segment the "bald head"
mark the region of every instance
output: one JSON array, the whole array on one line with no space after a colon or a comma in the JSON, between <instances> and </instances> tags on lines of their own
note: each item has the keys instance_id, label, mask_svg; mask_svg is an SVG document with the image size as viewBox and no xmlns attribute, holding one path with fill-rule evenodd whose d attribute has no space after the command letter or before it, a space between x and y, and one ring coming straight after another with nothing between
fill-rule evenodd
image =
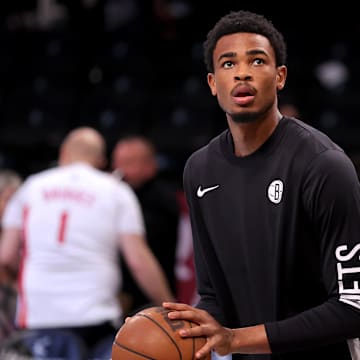
<instances>
[{"instance_id":1,"label":"bald head","mask_svg":"<svg viewBox=\"0 0 360 360\"><path fill-rule=\"evenodd\" d=\"M87 127L81 127L71 131L65 138L60 148L59 165L66 165L75 162L85 162L97 168L103 168L105 165L105 158L106 146L105 141L101 134L93 128Z\"/></svg>"}]
</instances>

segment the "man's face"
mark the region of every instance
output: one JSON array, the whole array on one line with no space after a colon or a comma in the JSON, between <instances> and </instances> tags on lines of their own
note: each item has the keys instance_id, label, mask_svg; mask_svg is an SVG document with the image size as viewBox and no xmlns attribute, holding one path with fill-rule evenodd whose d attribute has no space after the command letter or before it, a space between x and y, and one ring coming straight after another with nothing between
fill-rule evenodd
<instances>
[{"instance_id":1,"label":"man's face","mask_svg":"<svg viewBox=\"0 0 360 360\"><path fill-rule=\"evenodd\" d=\"M122 175L124 180L130 184L133 188L137 188L155 175L156 167L154 158L151 152L143 143L136 141L129 141L117 145L114 151L112 165L113 169L119 170Z\"/></svg>"},{"instance_id":2,"label":"man's face","mask_svg":"<svg viewBox=\"0 0 360 360\"><path fill-rule=\"evenodd\" d=\"M213 53L214 69L214 73L208 74L208 81L212 94L217 97L220 106L229 117L236 122L250 122L257 119L267 112L270 108L277 106L277 91L282 89L285 83L286 77L286 70L285 66L277 67L274 51L267 38L261 35L252 33L234 33L220 38L217 43Z\"/></svg>"}]
</instances>

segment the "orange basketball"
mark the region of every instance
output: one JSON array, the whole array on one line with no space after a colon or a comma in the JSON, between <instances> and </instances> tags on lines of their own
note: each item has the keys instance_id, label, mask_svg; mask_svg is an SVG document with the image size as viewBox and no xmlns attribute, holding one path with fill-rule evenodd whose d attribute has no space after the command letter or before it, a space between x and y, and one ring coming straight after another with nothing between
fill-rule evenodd
<instances>
[{"instance_id":1,"label":"orange basketball","mask_svg":"<svg viewBox=\"0 0 360 360\"><path fill-rule=\"evenodd\" d=\"M195 352L205 344L205 337L189 338L182 338L178 333L179 329L193 327L194 323L184 320L170 320L167 315L169 311L162 307L151 307L140 311L131 317L117 332L112 348L112 356L111 360L142 360L146 359L163 360L195 360ZM210 353L207 359L210 360Z\"/></svg>"}]
</instances>

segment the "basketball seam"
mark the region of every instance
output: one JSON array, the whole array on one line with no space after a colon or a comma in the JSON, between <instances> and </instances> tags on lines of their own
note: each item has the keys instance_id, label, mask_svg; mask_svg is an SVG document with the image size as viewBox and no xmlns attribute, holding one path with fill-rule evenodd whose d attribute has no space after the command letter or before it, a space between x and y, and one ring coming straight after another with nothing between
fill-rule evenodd
<instances>
[{"instance_id":1,"label":"basketball seam","mask_svg":"<svg viewBox=\"0 0 360 360\"><path fill-rule=\"evenodd\" d=\"M135 316L142 316L146 318L151 321L162 330L174 345L179 354L179 360L182 360L182 353L178 346L176 342L168 333L157 321L153 319L149 316L145 314L141 313L140 313Z\"/></svg>"},{"instance_id":2,"label":"basketball seam","mask_svg":"<svg viewBox=\"0 0 360 360\"><path fill-rule=\"evenodd\" d=\"M155 360L157 359L148 356L132 349L126 346L120 344L115 341L116 342L112 343L120 348L124 349L128 351L136 354L146 359L151 360Z\"/></svg>"}]
</instances>

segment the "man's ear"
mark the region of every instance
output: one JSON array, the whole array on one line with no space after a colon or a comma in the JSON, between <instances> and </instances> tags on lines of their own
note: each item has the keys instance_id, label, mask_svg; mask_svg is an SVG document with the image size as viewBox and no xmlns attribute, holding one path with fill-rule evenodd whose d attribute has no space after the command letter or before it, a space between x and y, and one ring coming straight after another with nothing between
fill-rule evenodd
<instances>
[{"instance_id":1,"label":"man's ear","mask_svg":"<svg viewBox=\"0 0 360 360\"><path fill-rule=\"evenodd\" d=\"M284 64L283 66L280 66L276 69L278 70L276 78L277 78L277 90L280 91L284 88L287 76L287 68Z\"/></svg>"},{"instance_id":2,"label":"man's ear","mask_svg":"<svg viewBox=\"0 0 360 360\"><path fill-rule=\"evenodd\" d=\"M215 96L217 95L216 87L216 83L215 76L213 73L208 73L207 78L208 84L210 88L212 95Z\"/></svg>"}]
</instances>

